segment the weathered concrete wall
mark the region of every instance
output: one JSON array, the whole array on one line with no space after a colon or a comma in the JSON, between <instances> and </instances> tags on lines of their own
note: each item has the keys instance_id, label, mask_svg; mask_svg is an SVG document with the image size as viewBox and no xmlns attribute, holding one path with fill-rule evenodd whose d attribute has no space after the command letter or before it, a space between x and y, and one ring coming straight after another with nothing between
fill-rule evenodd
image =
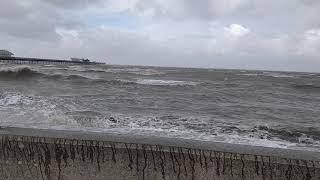
<instances>
[{"instance_id":1,"label":"weathered concrete wall","mask_svg":"<svg viewBox=\"0 0 320 180\"><path fill-rule=\"evenodd\" d=\"M179 179L183 180L188 179L224 179L228 180L235 179L273 180L280 179L301 180L320 179L320 172L319 153L315 152L283 150L279 149L232 145L233 149L229 150L229 144L191 141L191 145L188 140L141 137L116 134L46 130L11 128L5 128L0 130L1 145L0 150L0 161L1 165L0 174L1 179L19 180L56 179L62 180L115 179L142 179L151 180L155 179L164 180ZM226 151L221 151L223 147ZM265 152L260 151L265 148Z\"/></svg>"}]
</instances>

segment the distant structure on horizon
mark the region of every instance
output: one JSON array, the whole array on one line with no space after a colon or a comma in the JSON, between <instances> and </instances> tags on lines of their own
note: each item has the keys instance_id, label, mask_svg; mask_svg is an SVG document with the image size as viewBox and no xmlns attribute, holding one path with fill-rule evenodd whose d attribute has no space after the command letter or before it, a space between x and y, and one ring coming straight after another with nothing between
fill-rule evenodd
<instances>
[{"instance_id":1,"label":"distant structure on horizon","mask_svg":"<svg viewBox=\"0 0 320 180\"><path fill-rule=\"evenodd\" d=\"M71 61L76 62L90 62L90 60L89 59L81 58L71 58Z\"/></svg>"},{"instance_id":2,"label":"distant structure on horizon","mask_svg":"<svg viewBox=\"0 0 320 180\"><path fill-rule=\"evenodd\" d=\"M7 50L0 50L0 57L12 57L14 54L11 52Z\"/></svg>"},{"instance_id":3,"label":"distant structure on horizon","mask_svg":"<svg viewBox=\"0 0 320 180\"><path fill-rule=\"evenodd\" d=\"M6 63L25 64L78 64L89 65L100 64L104 64L106 63L91 61L86 58L71 58L71 60L57 59L47 59L41 58L23 57L15 57L13 53L7 50L3 50L5 49L1 50L0 51L0 62L3 63L3 62Z\"/></svg>"}]
</instances>

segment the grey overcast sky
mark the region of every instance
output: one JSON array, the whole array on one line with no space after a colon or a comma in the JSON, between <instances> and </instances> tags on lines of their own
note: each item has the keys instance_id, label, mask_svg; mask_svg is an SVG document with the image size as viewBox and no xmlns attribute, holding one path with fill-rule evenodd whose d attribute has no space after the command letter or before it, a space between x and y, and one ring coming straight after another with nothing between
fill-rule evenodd
<instances>
[{"instance_id":1,"label":"grey overcast sky","mask_svg":"<svg viewBox=\"0 0 320 180\"><path fill-rule=\"evenodd\" d=\"M26 0L0 0L0 49L7 49L14 52L18 56L26 56L52 58L87 57L113 64L199 67L224 68L259 69L302 71L315 71L320 72L320 0Z\"/></svg>"}]
</instances>

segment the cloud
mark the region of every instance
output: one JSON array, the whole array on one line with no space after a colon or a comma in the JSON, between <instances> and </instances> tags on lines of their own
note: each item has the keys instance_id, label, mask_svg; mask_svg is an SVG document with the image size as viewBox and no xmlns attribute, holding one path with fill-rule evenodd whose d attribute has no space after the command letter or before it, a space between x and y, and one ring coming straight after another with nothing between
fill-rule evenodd
<instances>
[{"instance_id":1,"label":"cloud","mask_svg":"<svg viewBox=\"0 0 320 180\"><path fill-rule=\"evenodd\" d=\"M304 34L305 39L309 41L314 41L312 42L316 41L319 41L320 39L320 29L309 29L311 30L307 30Z\"/></svg>"},{"instance_id":2,"label":"cloud","mask_svg":"<svg viewBox=\"0 0 320 180\"><path fill-rule=\"evenodd\" d=\"M66 49L73 48L81 48L83 44L82 40L79 38L79 34L78 32L74 30L70 30L61 28L57 28L55 32L61 36L61 47Z\"/></svg>"},{"instance_id":3,"label":"cloud","mask_svg":"<svg viewBox=\"0 0 320 180\"><path fill-rule=\"evenodd\" d=\"M224 28L225 32L227 35L228 36L236 37L236 38L245 36L246 35L250 32L250 30L246 28L241 25L237 24L232 24L228 27L226 27Z\"/></svg>"},{"instance_id":4,"label":"cloud","mask_svg":"<svg viewBox=\"0 0 320 180\"><path fill-rule=\"evenodd\" d=\"M318 20L318 11L320 4L315 0L288 0L278 1L274 0L266 1L244 0L205 0L201 1L179 0L172 1L168 0L77 0L73 1L55 0L32 0L28 1L8 0L3 0L0 9L0 47L10 49L20 55L65 58L73 56L87 57L112 63L176 66L182 66L239 68L243 67L256 68L282 68L287 69L284 64L290 58L294 64L289 67L294 70L305 69L314 69L313 65L303 67L300 61L309 61L316 64L314 60L320 57L320 24Z\"/></svg>"},{"instance_id":5,"label":"cloud","mask_svg":"<svg viewBox=\"0 0 320 180\"><path fill-rule=\"evenodd\" d=\"M193 19L201 19L210 20L214 18L220 17L224 15L231 14L235 11L245 6L249 3L249 0L226 0L222 1L218 0L204 0L200 2L196 1L184 0L178 0L174 1L166 0L141 0L135 3L138 11L143 12L153 10L153 16L178 20Z\"/></svg>"},{"instance_id":6,"label":"cloud","mask_svg":"<svg viewBox=\"0 0 320 180\"><path fill-rule=\"evenodd\" d=\"M319 57L320 43L320 29L309 29L303 34L302 38L301 45L298 52L303 55L310 55Z\"/></svg>"},{"instance_id":7,"label":"cloud","mask_svg":"<svg viewBox=\"0 0 320 180\"><path fill-rule=\"evenodd\" d=\"M2 1L1 4L1 8L2 6L0 13L0 20L16 20L20 18L22 18L26 15L31 13L31 10L26 7L18 1L14 0L10 1Z\"/></svg>"},{"instance_id":8,"label":"cloud","mask_svg":"<svg viewBox=\"0 0 320 180\"><path fill-rule=\"evenodd\" d=\"M94 5L100 4L104 1L102 0L70 0L43 0L43 2L51 4L58 7L65 8L85 8L89 6Z\"/></svg>"}]
</instances>

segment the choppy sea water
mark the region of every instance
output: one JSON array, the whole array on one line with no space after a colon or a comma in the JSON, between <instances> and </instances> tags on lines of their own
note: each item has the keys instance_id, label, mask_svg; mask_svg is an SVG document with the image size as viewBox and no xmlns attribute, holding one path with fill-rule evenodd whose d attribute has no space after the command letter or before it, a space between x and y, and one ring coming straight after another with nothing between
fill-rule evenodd
<instances>
[{"instance_id":1,"label":"choppy sea water","mask_svg":"<svg viewBox=\"0 0 320 180\"><path fill-rule=\"evenodd\" d=\"M310 73L232 70L146 67L99 65L89 66L67 65L12 65L0 64L0 126L30 127L60 129L82 129L94 131L104 131L113 130L160 136L203 140L297 149L306 149L319 151L320 147L320 74Z\"/></svg>"}]
</instances>

